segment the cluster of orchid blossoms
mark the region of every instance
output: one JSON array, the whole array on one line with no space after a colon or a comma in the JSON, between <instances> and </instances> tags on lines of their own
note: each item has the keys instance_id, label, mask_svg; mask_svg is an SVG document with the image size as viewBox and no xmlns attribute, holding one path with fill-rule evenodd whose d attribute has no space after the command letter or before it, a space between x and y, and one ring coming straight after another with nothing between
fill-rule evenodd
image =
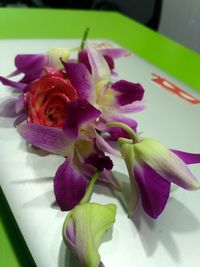
<instances>
[{"instance_id":1,"label":"cluster of orchid blossoms","mask_svg":"<svg viewBox=\"0 0 200 267\"><path fill-rule=\"evenodd\" d=\"M137 121L124 116L128 113L144 110L143 98L144 90L140 84L122 80L116 81L117 75L114 69L116 59L127 54L126 50L119 48L96 49L87 43L85 48L77 50L77 59L71 59L71 50L62 48L52 49L46 54L16 55L15 60L16 70L7 77L0 77L1 83L18 91L20 96L16 99L8 101L5 107L7 116L16 117L15 124L20 135L30 144L43 150L63 156L64 161L56 172L54 179L54 189L56 201L62 211L69 211L63 226L63 237L66 244L77 256L83 265L89 267L103 267L98 250L103 234L114 224L116 213L116 208L114 204L103 205L89 202L96 181L116 190L120 190L120 184L112 173L113 164L111 156L120 157L125 160L130 180L130 201L128 215L132 215L140 200L145 212L151 217L155 219L161 214L165 207L169 197L171 182L185 189L195 190L200 188L198 181L186 165L200 162L200 154L195 154L169 149L155 140L137 135ZM11 78L20 74L24 74L23 78L17 82ZM118 144L118 149L114 146L110 144Z\"/></svg>"}]
</instances>

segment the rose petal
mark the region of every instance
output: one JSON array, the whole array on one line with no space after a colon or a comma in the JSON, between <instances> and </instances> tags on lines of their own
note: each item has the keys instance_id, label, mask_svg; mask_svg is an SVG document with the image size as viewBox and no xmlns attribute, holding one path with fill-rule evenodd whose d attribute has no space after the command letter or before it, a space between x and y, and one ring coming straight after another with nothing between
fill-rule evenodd
<instances>
[{"instance_id":1,"label":"rose petal","mask_svg":"<svg viewBox=\"0 0 200 267\"><path fill-rule=\"evenodd\" d=\"M69 79L74 87L75 87L79 98L83 99L87 99L89 102L93 97L94 91L94 87L91 75L85 65L81 63L69 62L65 63L64 61L63 63L64 67L66 71L68 79Z\"/></svg>"},{"instance_id":2,"label":"rose petal","mask_svg":"<svg viewBox=\"0 0 200 267\"><path fill-rule=\"evenodd\" d=\"M64 162L58 169L55 176L54 181L54 191L57 203L63 211L71 210L73 208L78 204L83 197L86 191L88 181L85 176L84 176L73 166L71 158L67 158Z\"/></svg>"},{"instance_id":3,"label":"rose petal","mask_svg":"<svg viewBox=\"0 0 200 267\"><path fill-rule=\"evenodd\" d=\"M146 213L151 217L155 219L161 214L165 207L167 203L169 197L170 191L170 182L164 179L151 168L151 167L144 163L140 164L135 164L134 167L134 175L140 190L140 193L143 207Z\"/></svg>"},{"instance_id":4,"label":"rose petal","mask_svg":"<svg viewBox=\"0 0 200 267\"><path fill-rule=\"evenodd\" d=\"M200 163L200 154L190 153L185 152L173 149L170 150L174 153L187 164L193 164Z\"/></svg>"},{"instance_id":5,"label":"rose petal","mask_svg":"<svg viewBox=\"0 0 200 267\"><path fill-rule=\"evenodd\" d=\"M20 135L29 143L37 147L45 150L49 152L65 156L70 155L73 153L73 145L66 137L66 136L62 130L62 129L44 126L31 123L25 123L27 124L22 124L17 127L17 129Z\"/></svg>"},{"instance_id":6,"label":"rose petal","mask_svg":"<svg viewBox=\"0 0 200 267\"><path fill-rule=\"evenodd\" d=\"M83 124L86 124L93 121L99 117L101 113L86 100L82 99L78 99L78 100L68 103L67 108L67 114L71 114L72 115L68 115L64 126L64 131L69 138L71 139L75 139L78 137L79 131Z\"/></svg>"}]
</instances>

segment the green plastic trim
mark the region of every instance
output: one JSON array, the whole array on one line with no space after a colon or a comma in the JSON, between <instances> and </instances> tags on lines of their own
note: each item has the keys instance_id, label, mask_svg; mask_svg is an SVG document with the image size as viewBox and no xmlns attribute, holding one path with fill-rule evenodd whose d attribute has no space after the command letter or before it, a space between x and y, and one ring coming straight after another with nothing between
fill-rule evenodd
<instances>
[{"instance_id":1,"label":"green plastic trim","mask_svg":"<svg viewBox=\"0 0 200 267\"><path fill-rule=\"evenodd\" d=\"M200 91L200 81L199 77L200 63L200 55L187 48L140 24L118 13L112 12L91 11L47 9L0 8L0 23L1 27L0 34L0 38L81 38L86 27L90 27L90 32L89 37L92 38L110 39L129 49L143 58L195 89Z\"/></svg>"}]
</instances>

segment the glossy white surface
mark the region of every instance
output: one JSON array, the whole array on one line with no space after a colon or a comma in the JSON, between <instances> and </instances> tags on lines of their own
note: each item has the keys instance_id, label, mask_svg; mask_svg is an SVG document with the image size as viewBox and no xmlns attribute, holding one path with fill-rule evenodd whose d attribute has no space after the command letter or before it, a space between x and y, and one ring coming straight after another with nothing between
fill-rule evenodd
<instances>
[{"instance_id":1,"label":"glossy white surface","mask_svg":"<svg viewBox=\"0 0 200 267\"><path fill-rule=\"evenodd\" d=\"M55 204L52 180L58 166L64 160L60 157L54 155L38 156L37 150L33 151L18 134L13 125L13 120L0 117L0 151L1 185L14 215L29 248L38 267L62 267L66 266L73 267L79 266L64 246L61 235L62 225L66 214L60 211ZM199 266L200 258L200 192L191 192L180 189L173 192L166 208L162 215L155 221L146 216L141 208L138 209L133 220L129 220L120 202L108 190L101 186L96 186L92 200L103 204L114 203L118 206L116 222L112 231L108 231L100 248L102 259L106 267L131 267L135 266L140 267L178 267ZM140 58L134 55L116 61L116 71L120 73L120 78L142 83L146 91L145 96L147 104L146 110L140 113L130 115L139 122L139 131L143 132L145 136L151 136L170 147L192 152L200 152L200 145L199 141L200 133L200 105L192 105L151 82L151 72L162 75L194 96L200 98L199 94L161 71L154 66L145 62ZM0 55L1 61L0 74L5 75L13 70L13 57L19 53L43 53L51 47L71 47L80 45L78 40L0 40ZM120 160L114 159L116 165L114 169L122 179L128 182L127 174L124 164ZM1 85L0 100L2 102L11 95L10 90ZM193 166L191 168L200 181L200 165Z\"/></svg>"}]
</instances>

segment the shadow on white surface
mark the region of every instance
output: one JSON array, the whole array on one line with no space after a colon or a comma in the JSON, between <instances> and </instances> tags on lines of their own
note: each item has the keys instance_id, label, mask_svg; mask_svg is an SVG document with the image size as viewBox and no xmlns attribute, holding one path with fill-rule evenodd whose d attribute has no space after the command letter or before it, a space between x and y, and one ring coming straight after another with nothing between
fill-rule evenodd
<instances>
[{"instance_id":1,"label":"shadow on white surface","mask_svg":"<svg viewBox=\"0 0 200 267\"><path fill-rule=\"evenodd\" d=\"M175 262L180 263L180 256L179 249L176 243L175 233L179 235L192 232L198 230L200 226L200 222L195 216L184 204L173 198L170 198L167 205L166 210L160 216L156 221L152 219L146 215L140 206L136 212L135 216L132 220L137 229L139 233L140 239L146 253L147 257L151 257L155 252L158 245L160 242L164 246L169 255L173 260Z\"/></svg>"},{"instance_id":2,"label":"shadow on white surface","mask_svg":"<svg viewBox=\"0 0 200 267\"><path fill-rule=\"evenodd\" d=\"M66 246L62 240L62 244L61 242L60 248L58 260L58 267L82 267L82 265L80 264L78 260L75 256Z\"/></svg>"}]
</instances>

